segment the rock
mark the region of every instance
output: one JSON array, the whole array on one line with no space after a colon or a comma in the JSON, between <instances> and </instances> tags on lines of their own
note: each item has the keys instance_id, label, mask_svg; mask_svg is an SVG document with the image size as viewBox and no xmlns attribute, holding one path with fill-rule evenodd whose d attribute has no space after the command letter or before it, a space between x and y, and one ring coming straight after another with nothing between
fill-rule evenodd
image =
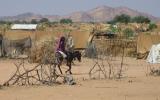
<instances>
[{"instance_id":1,"label":"rock","mask_svg":"<svg viewBox=\"0 0 160 100\"><path fill-rule=\"evenodd\" d=\"M69 85L75 85L76 83L74 79L73 80L73 76L69 75L68 75L64 78L64 82L68 84Z\"/></svg>"}]
</instances>

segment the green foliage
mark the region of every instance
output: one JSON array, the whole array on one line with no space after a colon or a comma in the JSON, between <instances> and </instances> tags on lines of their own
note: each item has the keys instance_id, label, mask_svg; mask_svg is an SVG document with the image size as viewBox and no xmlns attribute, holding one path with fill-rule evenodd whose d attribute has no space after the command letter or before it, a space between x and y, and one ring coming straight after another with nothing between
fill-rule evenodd
<instances>
[{"instance_id":1,"label":"green foliage","mask_svg":"<svg viewBox=\"0 0 160 100\"><path fill-rule=\"evenodd\" d=\"M110 31L114 33L118 32L118 30L115 26L114 28L114 25L111 25L110 27Z\"/></svg>"},{"instance_id":2,"label":"green foliage","mask_svg":"<svg viewBox=\"0 0 160 100\"><path fill-rule=\"evenodd\" d=\"M46 28L47 27L51 27L52 25L51 26L52 23L48 20L50 19L44 18L43 18L37 23L40 24L44 27Z\"/></svg>"},{"instance_id":3,"label":"green foliage","mask_svg":"<svg viewBox=\"0 0 160 100\"><path fill-rule=\"evenodd\" d=\"M5 25L3 24L11 25L13 23L9 21L0 21L0 25Z\"/></svg>"},{"instance_id":4,"label":"green foliage","mask_svg":"<svg viewBox=\"0 0 160 100\"><path fill-rule=\"evenodd\" d=\"M134 35L134 31L132 29L128 28L126 28L123 32L125 37L127 38L135 36Z\"/></svg>"},{"instance_id":5,"label":"green foliage","mask_svg":"<svg viewBox=\"0 0 160 100\"><path fill-rule=\"evenodd\" d=\"M62 19L61 18L60 23L65 24L73 23L71 19Z\"/></svg>"},{"instance_id":6,"label":"green foliage","mask_svg":"<svg viewBox=\"0 0 160 100\"><path fill-rule=\"evenodd\" d=\"M131 17L129 15L123 14L121 15L117 15L113 20L113 22L118 22L127 24L128 23L131 21Z\"/></svg>"},{"instance_id":7,"label":"green foliage","mask_svg":"<svg viewBox=\"0 0 160 100\"><path fill-rule=\"evenodd\" d=\"M16 20L14 21L12 21L12 23L17 24L27 24L28 22L24 20L25 21Z\"/></svg>"},{"instance_id":8,"label":"green foliage","mask_svg":"<svg viewBox=\"0 0 160 100\"><path fill-rule=\"evenodd\" d=\"M52 25L58 24L58 22L54 21L56 22L51 22Z\"/></svg>"},{"instance_id":9,"label":"green foliage","mask_svg":"<svg viewBox=\"0 0 160 100\"><path fill-rule=\"evenodd\" d=\"M43 18L38 22L43 23L49 22L50 21L46 18Z\"/></svg>"},{"instance_id":10,"label":"green foliage","mask_svg":"<svg viewBox=\"0 0 160 100\"><path fill-rule=\"evenodd\" d=\"M132 18L128 15L124 14L120 15L117 15L113 20L106 22L109 24L113 24L111 25L118 23L125 23L126 24L130 22L141 23L149 23L152 21L150 19L144 16L137 16Z\"/></svg>"},{"instance_id":11,"label":"green foliage","mask_svg":"<svg viewBox=\"0 0 160 100\"><path fill-rule=\"evenodd\" d=\"M31 22L31 24L37 24L39 22L35 19L32 19Z\"/></svg>"},{"instance_id":12,"label":"green foliage","mask_svg":"<svg viewBox=\"0 0 160 100\"><path fill-rule=\"evenodd\" d=\"M141 23L150 23L151 22L149 18L142 16L137 16L133 18L132 21L132 22Z\"/></svg>"},{"instance_id":13,"label":"green foliage","mask_svg":"<svg viewBox=\"0 0 160 100\"><path fill-rule=\"evenodd\" d=\"M111 24L112 25L116 24L116 21L114 20L110 20L112 21L108 21L107 24Z\"/></svg>"},{"instance_id":14,"label":"green foliage","mask_svg":"<svg viewBox=\"0 0 160 100\"><path fill-rule=\"evenodd\" d=\"M150 23L149 26L149 30L152 30L157 28L157 25L153 23Z\"/></svg>"},{"instance_id":15,"label":"green foliage","mask_svg":"<svg viewBox=\"0 0 160 100\"><path fill-rule=\"evenodd\" d=\"M4 21L0 21L0 24L6 24L8 22Z\"/></svg>"}]
</instances>

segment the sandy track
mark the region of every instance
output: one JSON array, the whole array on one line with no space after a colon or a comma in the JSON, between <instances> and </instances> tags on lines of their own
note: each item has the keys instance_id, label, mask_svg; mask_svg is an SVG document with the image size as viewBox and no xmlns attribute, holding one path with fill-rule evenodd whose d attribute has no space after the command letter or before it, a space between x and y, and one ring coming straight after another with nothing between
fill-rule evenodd
<instances>
[{"instance_id":1,"label":"sandy track","mask_svg":"<svg viewBox=\"0 0 160 100\"><path fill-rule=\"evenodd\" d=\"M81 63L76 62L76 66L73 66L73 70L74 78L76 79L77 85L71 86L66 85L44 86L35 86L17 87L19 86L8 87L2 88L0 91L0 100L159 100L160 98L160 87L159 85L160 81L160 77L146 76L148 64L144 61L143 60L137 61L136 59L130 58L125 58L124 62L127 67L127 69L124 74L125 78L124 78L120 80L89 80L88 74L87 74L89 70L93 65L93 64L92 60L87 59L83 59L83 62ZM13 61L11 60L1 60L0 63L0 81L2 82L7 79L6 78L10 76L12 74L8 74L14 72L14 68ZM84 81L82 80L85 79Z\"/></svg>"}]
</instances>

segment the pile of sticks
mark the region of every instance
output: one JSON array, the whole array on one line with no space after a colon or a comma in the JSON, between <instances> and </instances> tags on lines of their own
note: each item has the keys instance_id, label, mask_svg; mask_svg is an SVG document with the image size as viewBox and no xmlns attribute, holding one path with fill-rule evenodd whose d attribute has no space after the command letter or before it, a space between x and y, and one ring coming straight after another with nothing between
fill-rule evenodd
<instances>
[{"instance_id":1,"label":"pile of sticks","mask_svg":"<svg viewBox=\"0 0 160 100\"><path fill-rule=\"evenodd\" d=\"M122 39L120 42L119 40L119 44L121 45L118 46L119 50L119 55L112 55L112 50L113 52L112 48L103 47L103 44L100 48L100 45L99 48L96 48L97 54L96 58L93 58L93 65L89 71L89 73L88 73L90 78L93 79L94 77L94 79L98 78L99 79L103 78L106 79L106 78L111 79L119 79L123 77L123 73L125 68L124 67L124 63L125 51L127 47L126 46L126 45ZM116 45L115 41L111 41L110 44L114 44Z\"/></svg>"},{"instance_id":2,"label":"pile of sticks","mask_svg":"<svg viewBox=\"0 0 160 100\"><path fill-rule=\"evenodd\" d=\"M29 69L30 68L26 68L25 60L23 58L20 62L16 63L14 63L16 67L16 71L15 72L3 85L3 86L18 85L44 85L42 84L47 85L51 85L57 83L57 78L59 77L63 77L62 75L58 74L58 72L55 66L55 64L47 64L47 65L40 63Z\"/></svg>"}]
</instances>

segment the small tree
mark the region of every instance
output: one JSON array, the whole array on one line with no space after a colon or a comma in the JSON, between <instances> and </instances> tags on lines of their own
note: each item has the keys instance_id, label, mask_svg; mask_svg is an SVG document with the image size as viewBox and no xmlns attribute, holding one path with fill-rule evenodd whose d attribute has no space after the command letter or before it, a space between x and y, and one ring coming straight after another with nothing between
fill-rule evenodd
<instances>
[{"instance_id":1,"label":"small tree","mask_svg":"<svg viewBox=\"0 0 160 100\"><path fill-rule=\"evenodd\" d=\"M128 24L131 20L131 17L129 15L123 14L122 15L118 15L115 17L113 23L114 21L117 22Z\"/></svg>"},{"instance_id":2,"label":"small tree","mask_svg":"<svg viewBox=\"0 0 160 100\"><path fill-rule=\"evenodd\" d=\"M150 23L149 26L149 30L151 30L152 32L152 30L157 28L157 25L153 23Z\"/></svg>"},{"instance_id":3,"label":"small tree","mask_svg":"<svg viewBox=\"0 0 160 100\"><path fill-rule=\"evenodd\" d=\"M134 33L132 29L128 28L126 28L123 32L125 37L127 38L135 36L134 35Z\"/></svg>"},{"instance_id":4,"label":"small tree","mask_svg":"<svg viewBox=\"0 0 160 100\"><path fill-rule=\"evenodd\" d=\"M114 33L118 32L118 28L116 27L114 26L116 25L111 25L110 27L110 31Z\"/></svg>"},{"instance_id":5,"label":"small tree","mask_svg":"<svg viewBox=\"0 0 160 100\"><path fill-rule=\"evenodd\" d=\"M38 22L43 23L49 22L50 21L46 18L43 18Z\"/></svg>"},{"instance_id":6,"label":"small tree","mask_svg":"<svg viewBox=\"0 0 160 100\"><path fill-rule=\"evenodd\" d=\"M142 16L137 16L133 18L132 21L132 22L141 23L150 23L151 22L149 18Z\"/></svg>"},{"instance_id":7,"label":"small tree","mask_svg":"<svg viewBox=\"0 0 160 100\"><path fill-rule=\"evenodd\" d=\"M61 18L60 23L65 24L73 23L71 19L62 19Z\"/></svg>"},{"instance_id":8,"label":"small tree","mask_svg":"<svg viewBox=\"0 0 160 100\"><path fill-rule=\"evenodd\" d=\"M4 24L11 25L13 23L9 21L0 21L0 24Z\"/></svg>"},{"instance_id":9,"label":"small tree","mask_svg":"<svg viewBox=\"0 0 160 100\"><path fill-rule=\"evenodd\" d=\"M114 20L110 20L112 21L108 21L107 24L111 24L112 25L116 24L116 21Z\"/></svg>"},{"instance_id":10,"label":"small tree","mask_svg":"<svg viewBox=\"0 0 160 100\"><path fill-rule=\"evenodd\" d=\"M6 24L6 21L0 21L0 24Z\"/></svg>"},{"instance_id":11,"label":"small tree","mask_svg":"<svg viewBox=\"0 0 160 100\"><path fill-rule=\"evenodd\" d=\"M39 22L35 19L32 19L31 22L31 24L37 24Z\"/></svg>"}]
</instances>

